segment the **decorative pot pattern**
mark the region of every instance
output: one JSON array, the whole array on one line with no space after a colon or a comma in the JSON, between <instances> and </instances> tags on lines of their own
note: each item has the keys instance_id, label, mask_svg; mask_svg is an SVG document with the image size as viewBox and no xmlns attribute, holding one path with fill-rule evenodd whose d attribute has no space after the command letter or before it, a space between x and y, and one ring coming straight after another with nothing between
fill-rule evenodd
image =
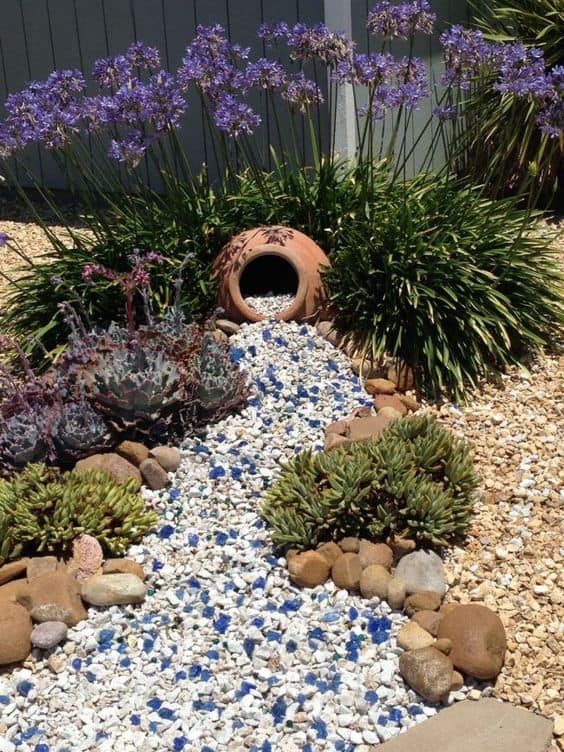
<instances>
[{"instance_id":1,"label":"decorative pot pattern","mask_svg":"<svg viewBox=\"0 0 564 752\"><path fill-rule=\"evenodd\" d=\"M290 228L278 226L251 229L235 236L222 250L215 261L213 275L219 280L218 303L225 311L228 318L238 323L246 321L255 322L263 320L264 316L252 308L245 302L241 289L241 283L244 272L252 262L270 256L278 257L291 266L297 278L297 288L293 304L288 308L278 313L275 318L279 320L313 321L322 313L326 300L325 293L321 278L320 267L329 265L329 260L322 250L312 239L300 232Z\"/></svg>"}]
</instances>

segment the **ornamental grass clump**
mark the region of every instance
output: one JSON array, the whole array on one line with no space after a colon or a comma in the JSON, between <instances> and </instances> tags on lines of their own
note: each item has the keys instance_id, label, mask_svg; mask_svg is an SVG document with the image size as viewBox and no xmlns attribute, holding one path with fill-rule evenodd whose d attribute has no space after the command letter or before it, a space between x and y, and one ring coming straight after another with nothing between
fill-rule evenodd
<instances>
[{"instance_id":1,"label":"ornamental grass clump","mask_svg":"<svg viewBox=\"0 0 564 752\"><path fill-rule=\"evenodd\" d=\"M346 536L361 537L376 540L396 535L414 538L418 543L444 546L463 536L468 528L478 482L467 445L425 413L397 420L383 432L378 439L341 446L326 453L303 452L283 467L280 478L267 493L262 508L262 516L270 524L272 540L278 547L313 548L322 542L337 541Z\"/></svg>"},{"instance_id":2,"label":"ornamental grass clump","mask_svg":"<svg viewBox=\"0 0 564 752\"><path fill-rule=\"evenodd\" d=\"M550 346L564 320L563 278L553 241L555 233L527 226L532 214L516 207L513 199L491 201L477 189L461 187L451 180L420 176L389 192L386 204L375 211L371 221L358 221L341 243L323 277L338 325L359 350L377 362L387 353L412 367L418 388L433 398L444 393L464 402L470 389L489 374L525 360L537 347Z\"/></svg>"},{"instance_id":3,"label":"ornamental grass clump","mask_svg":"<svg viewBox=\"0 0 564 752\"><path fill-rule=\"evenodd\" d=\"M158 515L145 509L145 502L138 492L138 486L134 478L117 485L107 473L99 471L72 471L68 473L40 464L31 464L21 473L8 480L0 480L0 564L22 556L49 553L63 555L70 552L72 541L81 534L95 536L108 554L123 555L130 544L137 542L157 523Z\"/></svg>"}]
</instances>

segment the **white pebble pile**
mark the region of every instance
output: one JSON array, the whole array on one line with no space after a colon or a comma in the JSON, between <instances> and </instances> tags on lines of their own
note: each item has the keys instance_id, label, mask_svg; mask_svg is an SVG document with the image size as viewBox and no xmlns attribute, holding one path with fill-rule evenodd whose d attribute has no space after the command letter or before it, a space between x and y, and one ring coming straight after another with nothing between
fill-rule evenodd
<instances>
[{"instance_id":1,"label":"white pebble pile","mask_svg":"<svg viewBox=\"0 0 564 752\"><path fill-rule=\"evenodd\" d=\"M294 304L295 299L295 295L291 294L282 294L276 295L273 293L269 293L261 296L249 296L245 298L245 303L258 313L267 317L274 316L279 313L288 309Z\"/></svg>"},{"instance_id":2,"label":"white pebble pile","mask_svg":"<svg viewBox=\"0 0 564 752\"><path fill-rule=\"evenodd\" d=\"M284 560L275 557L259 512L262 494L277 475L279 463L307 447L322 448L324 426L367 401L346 357L316 336L312 327L268 322L245 326L230 340L233 357L247 373L253 390L249 406L183 443L183 461L171 490L144 493L162 514L159 529L129 552L149 573L149 594L142 606L89 611L89 619L70 630L68 642L48 657L36 651L30 664L0 677L0 750L47 752L170 750L277 752L367 751L438 710L407 689L398 672L397 631L406 618L386 605L337 590L332 582L312 590L299 590L289 582ZM449 699L465 697L466 688Z\"/></svg>"}]
</instances>

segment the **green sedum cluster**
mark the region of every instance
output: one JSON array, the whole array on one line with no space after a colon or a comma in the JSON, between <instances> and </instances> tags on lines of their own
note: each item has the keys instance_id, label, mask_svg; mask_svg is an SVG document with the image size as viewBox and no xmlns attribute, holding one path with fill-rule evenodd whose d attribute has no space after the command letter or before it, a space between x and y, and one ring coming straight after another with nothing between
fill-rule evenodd
<instances>
[{"instance_id":1,"label":"green sedum cluster","mask_svg":"<svg viewBox=\"0 0 564 752\"><path fill-rule=\"evenodd\" d=\"M407 536L428 544L445 545L466 532L473 506L478 481L467 446L442 427L428 413L395 420L376 440L344 445L325 453L303 452L283 467L281 477L267 493L262 509L262 516L272 527L272 540L281 547L311 548L321 542L356 536L377 539L392 534Z\"/></svg>"},{"instance_id":2,"label":"green sedum cluster","mask_svg":"<svg viewBox=\"0 0 564 752\"><path fill-rule=\"evenodd\" d=\"M157 515L146 511L144 501L137 491L138 487L132 478L118 485L105 472L91 471L62 473L59 469L40 464L29 464L22 473L14 475L10 480L0 480L0 563L17 558L29 552L33 554L48 552L64 553L76 537L82 534L95 536L106 551L116 555L123 555L130 544L140 540L157 522Z\"/></svg>"}]
</instances>

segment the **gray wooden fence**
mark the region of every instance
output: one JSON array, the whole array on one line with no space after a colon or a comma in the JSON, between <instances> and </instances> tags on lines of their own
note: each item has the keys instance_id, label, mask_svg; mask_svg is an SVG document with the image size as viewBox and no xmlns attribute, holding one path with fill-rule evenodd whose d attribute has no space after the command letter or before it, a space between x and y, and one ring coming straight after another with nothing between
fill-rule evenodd
<instances>
[{"instance_id":1,"label":"gray wooden fence","mask_svg":"<svg viewBox=\"0 0 564 752\"><path fill-rule=\"evenodd\" d=\"M332 28L345 30L352 34L361 48L369 46L365 25L368 10L373 4L372 0L0 0L0 102L4 101L7 94L21 89L29 80L42 80L55 68L77 68L89 73L96 58L121 52L134 40L140 39L159 48L167 68L174 69L180 62L187 44L193 37L197 25L219 23L225 26L233 40L250 47L253 55L260 56L264 50L256 35L259 24L265 21L285 20L289 23L326 21ZM197 102L191 102L189 123L180 132L190 161L194 166L211 162L210 145L206 137L202 113ZM339 111L338 146L345 153L353 147L351 129L352 103L343 95ZM467 15L467 0L431 0L441 19L451 22L465 20ZM38 151L32 158L39 175L51 187L63 187L63 181L51 157ZM417 41L415 53L427 59L431 72L436 68L438 51L437 38ZM429 113L424 107L413 120L411 138L415 140L422 122L427 119ZM275 138L266 117L262 136L266 145ZM261 101L253 103L260 109Z\"/></svg>"}]
</instances>

